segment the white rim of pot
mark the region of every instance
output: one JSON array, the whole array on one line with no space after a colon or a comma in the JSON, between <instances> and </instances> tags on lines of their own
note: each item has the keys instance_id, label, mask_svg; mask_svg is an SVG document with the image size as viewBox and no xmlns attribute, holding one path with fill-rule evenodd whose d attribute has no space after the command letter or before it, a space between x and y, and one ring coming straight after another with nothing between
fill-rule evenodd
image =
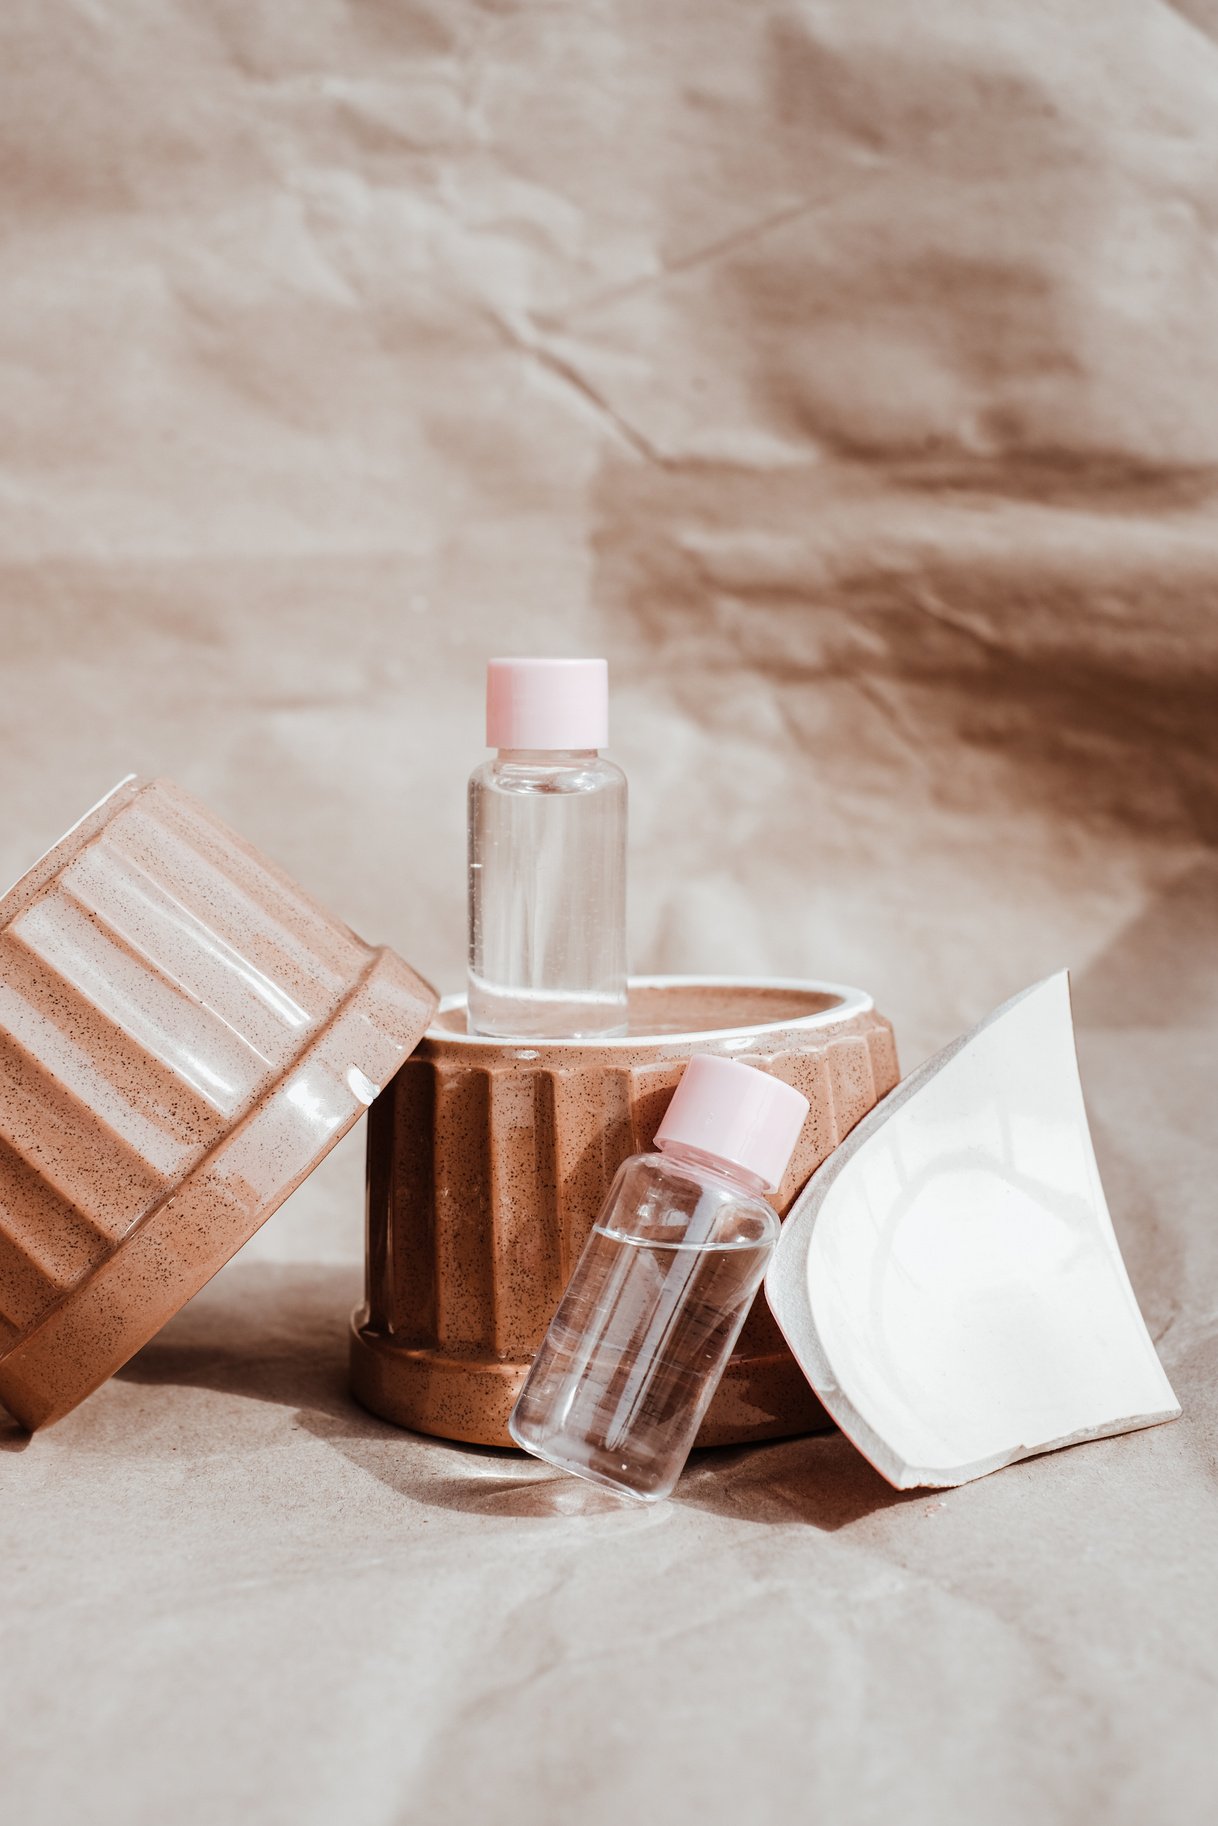
<instances>
[{"instance_id":1,"label":"white rim of pot","mask_svg":"<svg viewBox=\"0 0 1218 1826\"><path fill-rule=\"evenodd\" d=\"M874 1010L873 996L855 987L820 980L719 975L648 975L629 978L630 989L691 988L757 990L834 996L836 1000L825 1009L770 1021L685 1032L642 1033L601 1037L563 1038L515 1037L475 1034L461 1029L431 1026L425 1037L459 1045L512 1047L523 1051L590 1047L626 1050L649 1044L674 1046L735 1038L743 1039L786 1030L806 1031L836 1025ZM466 1007L467 994L459 993L443 997L436 1011L439 1016Z\"/></svg>"}]
</instances>

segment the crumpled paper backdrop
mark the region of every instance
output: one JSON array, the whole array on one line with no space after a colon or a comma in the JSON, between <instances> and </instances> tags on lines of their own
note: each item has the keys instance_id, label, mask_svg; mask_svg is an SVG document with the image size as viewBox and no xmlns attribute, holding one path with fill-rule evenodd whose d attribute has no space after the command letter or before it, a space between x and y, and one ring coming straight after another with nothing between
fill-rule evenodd
<instances>
[{"instance_id":1,"label":"crumpled paper backdrop","mask_svg":"<svg viewBox=\"0 0 1218 1826\"><path fill-rule=\"evenodd\" d=\"M1218 5L994 3L612 4L14 0L0 22L0 588L5 796L0 865L12 877L123 772L164 771L186 783L371 938L390 941L444 988L462 977L464 777L481 752L481 665L489 651L605 651L614 675L614 752L631 774L634 967L817 975L866 985L894 1020L907 1067L1038 974L1071 964L1101 1165L1134 1282L1186 1412L1179 1425L1026 1464L948 1496L895 1498L839 1436L698 1457L671 1506L628 1514L522 1460L419 1442L360 1415L343 1394L345 1313L359 1296L361 1137L346 1143L238 1261L113 1384L46 1437L2 1434L5 1799L25 1822L516 1822L723 1821L1209 1821L1218 1631L1214 1482L1218 717Z\"/></svg>"}]
</instances>

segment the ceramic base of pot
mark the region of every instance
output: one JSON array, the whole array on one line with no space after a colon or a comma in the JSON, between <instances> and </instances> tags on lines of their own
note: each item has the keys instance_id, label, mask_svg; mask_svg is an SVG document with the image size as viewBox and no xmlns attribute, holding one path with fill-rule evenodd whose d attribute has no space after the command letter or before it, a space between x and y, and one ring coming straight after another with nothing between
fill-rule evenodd
<instances>
[{"instance_id":1,"label":"ceramic base of pot","mask_svg":"<svg viewBox=\"0 0 1218 1826\"><path fill-rule=\"evenodd\" d=\"M372 1413L416 1431L468 1443L508 1447L507 1416L620 1161L648 1147L687 1058L702 1050L742 1058L797 1085L812 1108L775 1206L785 1212L816 1166L899 1078L891 1028L862 993L821 983L663 978L631 984L632 1033L609 1041L523 1043L466 1034L461 1000L448 1000L420 1045L369 1113L367 1302L351 1321L351 1391ZM699 1436L699 1446L726 1445L821 1430L831 1425L761 1299L754 1306Z\"/></svg>"},{"instance_id":2,"label":"ceramic base of pot","mask_svg":"<svg viewBox=\"0 0 1218 1826\"><path fill-rule=\"evenodd\" d=\"M529 1369L528 1362L493 1362L447 1357L435 1350L403 1348L362 1324L362 1313L353 1316L350 1346L350 1386L357 1400L372 1413L411 1430L454 1441L496 1447L511 1447L506 1422ZM701 1447L723 1446L830 1430L834 1424L790 1355L784 1351L766 1357L733 1357L696 1444Z\"/></svg>"}]
</instances>

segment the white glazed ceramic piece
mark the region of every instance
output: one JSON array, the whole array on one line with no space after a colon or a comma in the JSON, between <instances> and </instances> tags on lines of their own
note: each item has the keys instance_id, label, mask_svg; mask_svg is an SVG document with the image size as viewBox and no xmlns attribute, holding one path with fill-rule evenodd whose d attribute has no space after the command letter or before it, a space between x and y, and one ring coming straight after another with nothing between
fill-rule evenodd
<instances>
[{"instance_id":1,"label":"white glazed ceramic piece","mask_svg":"<svg viewBox=\"0 0 1218 1826\"><path fill-rule=\"evenodd\" d=\"M1091 1144L1074 1047L1067 975L1063 972L1024 991L909 1077L860 1122L811 1179L787 1218L765 1287L772 1311L819 1398L860 1450L897 1488L958 1485L1031 1455L1173 1419L1180 1411L1137 1306L1112 1228Z\"/></svg>"}]
</instances>

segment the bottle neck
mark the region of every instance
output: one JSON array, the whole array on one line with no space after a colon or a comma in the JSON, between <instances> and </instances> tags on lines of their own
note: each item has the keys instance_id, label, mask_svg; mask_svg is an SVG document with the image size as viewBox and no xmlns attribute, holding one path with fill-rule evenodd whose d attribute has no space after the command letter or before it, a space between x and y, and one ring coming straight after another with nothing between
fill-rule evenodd
<instances>
[{"instance_id":1,"label":"bottle neck","mask_svg":"<svg viewBox=\"0 0 1218 1826\"><path fill-rule=\"evenodd\" d=\"M695 1168L701 1173L708 1174L758 1198L765 1198L771 1189L758 1175L735 1162L726 1160L686 1143L659 1140L656 1145L665 1158Z\"/></svg>"},{"instance_id":2,"label":"bottle neck","mask_svg":"<svg viewBox=\"0 0 1218 1826\"><path fill-rule=\"evenodd\" d=\"M594 748L548 749L500 748L496 750L496 760L500 763L533 766L552 766L570 763L585 763L599 754L599 750Z\"/></svg>"}]
</instances>

